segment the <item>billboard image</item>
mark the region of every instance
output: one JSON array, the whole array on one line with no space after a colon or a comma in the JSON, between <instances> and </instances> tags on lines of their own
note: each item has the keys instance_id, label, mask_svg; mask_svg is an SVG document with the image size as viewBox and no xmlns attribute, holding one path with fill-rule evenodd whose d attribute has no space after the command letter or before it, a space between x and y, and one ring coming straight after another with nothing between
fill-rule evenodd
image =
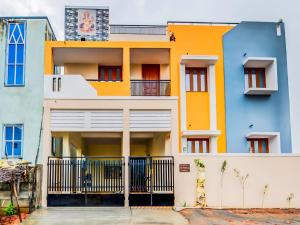
<instances>
[{"instance_id":1,"label":"billboard image","mask_svg":"<svg viewBox=\"0 0 300 225\"><path fill-rule=\"evenodd\" d=\"M77 33L80 35L96 35L96 10L92 10L80 9L78 11L78 24Z\"/></svg>"},{"instance_id":2,"label":"billboard image","mask_svg":"<svg viewBox=\"0 0 300 225\"><path fill-rule=\"evenodd\" d=\"M65 6L65 40L78 41L86 40L87 41L103 41L108 40L109 26L109 7L85 7Z\"/></svg>"}]
</instances>

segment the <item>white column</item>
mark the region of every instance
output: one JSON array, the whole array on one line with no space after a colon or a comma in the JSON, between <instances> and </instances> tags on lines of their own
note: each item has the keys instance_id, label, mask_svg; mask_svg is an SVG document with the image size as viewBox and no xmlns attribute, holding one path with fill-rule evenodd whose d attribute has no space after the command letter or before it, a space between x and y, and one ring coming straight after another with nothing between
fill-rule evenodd
<instances>
[{"instance_id":1,"label":"white column","mask_svg":"<svg viewBox=\"0 0 300 225\"><path fill-rule=\"evenodd\" d=\"M187 130L186 121L186 110L187 112L186 105L186 95L185 78L185 64L180 64L180 121L181 131ZM181 138L181 147L180 152L182 152L185 143L183 138Z\"/></svg>"},{"instance_id":2,"label":"white column","mask_svg":"<svg viewBox=\"0 0 300 225\"><path fill-rule=\"evenodd\" d=\"M187 153L188 149L187 148L187 137L182 137L181 140L181 152L183 153Z\"/></svg>"},{"instance_id":3,"label":"white column","mask_svg":"<svg viewBox=\"0 0 300 225\"><path fill-rule=\"evenodd\" d=\"M210 130L217 130L217 121L216 104L216 92L215 75L215 65L209 65L208 69L209 73L209 92L210 110Z\"/></svg>"},{"instance_id":4,"label":"white column","mask_svg":"<svg viewBox=\"0 0 300 225\"><path fill-rule=\"evenodd\" d=\"M180 105L181 123L181 131L185 130L187 129L186 124L186 98L185 81L185 64L180 64Z\"/></svg>"},{"instance_id":5,"label":"white column","mask_svg":"<svg viewBox=\"0 0 300 225\"><path fill-rule=\"evenodd\" d=\"M177 103L173 105L171 111L171 128L170 139L170 143L171 151L169 155L177 155L178 153L179 148L178 150L179 143L178 138L179 140L179 136L178 129L179 131L178 118L178 105Z\"/></svg>"},{"instance_id":6,"label":"white column","mask_svg":"<svg viewBox=\"0 0 300 225\"><path fill-rule=\"evenodd\" d=\"M42 179L42 188L41 186L42 194L42 207L47 207L47 178L48 180L47 174L47 170L48 170L47 166L48 160L48 156L51 156L51 138L50 119L50 109L46 106L45 105L43 119L42 138L43 142L42 143L42 159L43 169L42 174L43 172Z\"/></svg>"},{"instance_id":7,"label":"white column","mask_svg":"<svg viewBox=\"0 0 300 225\"><path fill-rule=\"evenodd\" d=\"M129 206L129 200L128 202L129 194L129 185L128 180L129 182L129 176L128 165L130 153L130 111L128 108L124 108L123 113L123 129L122 148L122 155L125 159L124 174L124 192L125 202L125 206Z\"/></svg>"}]
</instances>

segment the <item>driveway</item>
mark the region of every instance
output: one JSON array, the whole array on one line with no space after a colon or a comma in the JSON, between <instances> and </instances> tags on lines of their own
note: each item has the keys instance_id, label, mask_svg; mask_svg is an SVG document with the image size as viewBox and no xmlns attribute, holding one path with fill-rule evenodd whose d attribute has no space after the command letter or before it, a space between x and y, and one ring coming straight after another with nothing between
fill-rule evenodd
<instances>
[{"instance_id":1,"label":"driveway","mask_svg":"<svg viewBox=\"0 0 300 225\"><path fill-rule=\"evenodd\" d=\"M26 225L83 225L81 224L98 225L122 225L126 224L139 225L186 225L189 223L187 221L181 214L174 211L170 208L140 208L118 207L110 207L106 208L102 207L94 208L96 207L54 207L56 208L39 209L32 213L29 218L25 220L22 224Z\"/></svg>"}]
</instances>

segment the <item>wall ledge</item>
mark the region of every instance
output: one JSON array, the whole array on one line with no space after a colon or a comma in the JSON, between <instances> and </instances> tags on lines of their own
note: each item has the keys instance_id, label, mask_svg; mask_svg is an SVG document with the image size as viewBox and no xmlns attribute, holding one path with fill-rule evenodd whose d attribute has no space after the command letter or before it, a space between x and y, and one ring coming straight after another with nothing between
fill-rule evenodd
<instances>
[{"instance_id":1,"label":"wall ledge","mask_svg":"<svg viewBox=\"0 0 300 225\"><path fill-rule=\"evenodd\" d=\"M255 154L251 153L179 153L174 155L179 157L181 156L196 157L250 157L248 158L253 157L300 157L300 154L298 153L272 153L267 154L263 153L258 154L260 153Z\"/></svg>"}]
</instances>

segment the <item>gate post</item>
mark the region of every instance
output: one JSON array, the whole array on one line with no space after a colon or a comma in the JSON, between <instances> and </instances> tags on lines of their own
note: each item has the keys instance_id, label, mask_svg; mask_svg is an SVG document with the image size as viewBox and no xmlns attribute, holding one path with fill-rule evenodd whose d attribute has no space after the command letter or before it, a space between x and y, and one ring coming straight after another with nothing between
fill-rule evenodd
<instances>
[{"instance_id":1,"label":"gate post","mask_svg":"<svg viewBox=\"0 0 300 225\"><path fill-rule=\"evenodd\" d=\"M124 158L124 164L125 162L124 171L124 196L125 200L124 204L126 207L129 206L129 166L130 146L130 127L129 129L130 124L129 117L130 117L130 113L129 108L124 108L123 113L123 131L122 150L122 155Z\"/></svg>"},{"instance_id":2,"label":"gate post","mask_svg":"<svg viewBox=\"0 0 300 225\"><path fill-rule=\"evenodd\" d=\"M125 199L124 203L125 207L128 207L129 205L129 156L125 156L124 159L125 164L124 169L125 174L124 177L124 197Z\"/></svg>"},{"instance_id":3,"label":"gate post","mask_svg":"<svg viewBox=\"0 0 300 225\"><path fill-rule=\"evenodd\" d=\"M43 150L42 155L42 161L41 161L43 165L42 174L42 185L41 189L42 193L42 207L47 207L48 184L48 156L51 156L51 135L50 122L51 124L50 118L51 118L50 114L50 110L49 106L46 105L48 104L44 104L44 109L42 117L43 121L43 125L41 129L43 128L42 137L42 144L41 149Z\"/></svg>"}]
</instances>

